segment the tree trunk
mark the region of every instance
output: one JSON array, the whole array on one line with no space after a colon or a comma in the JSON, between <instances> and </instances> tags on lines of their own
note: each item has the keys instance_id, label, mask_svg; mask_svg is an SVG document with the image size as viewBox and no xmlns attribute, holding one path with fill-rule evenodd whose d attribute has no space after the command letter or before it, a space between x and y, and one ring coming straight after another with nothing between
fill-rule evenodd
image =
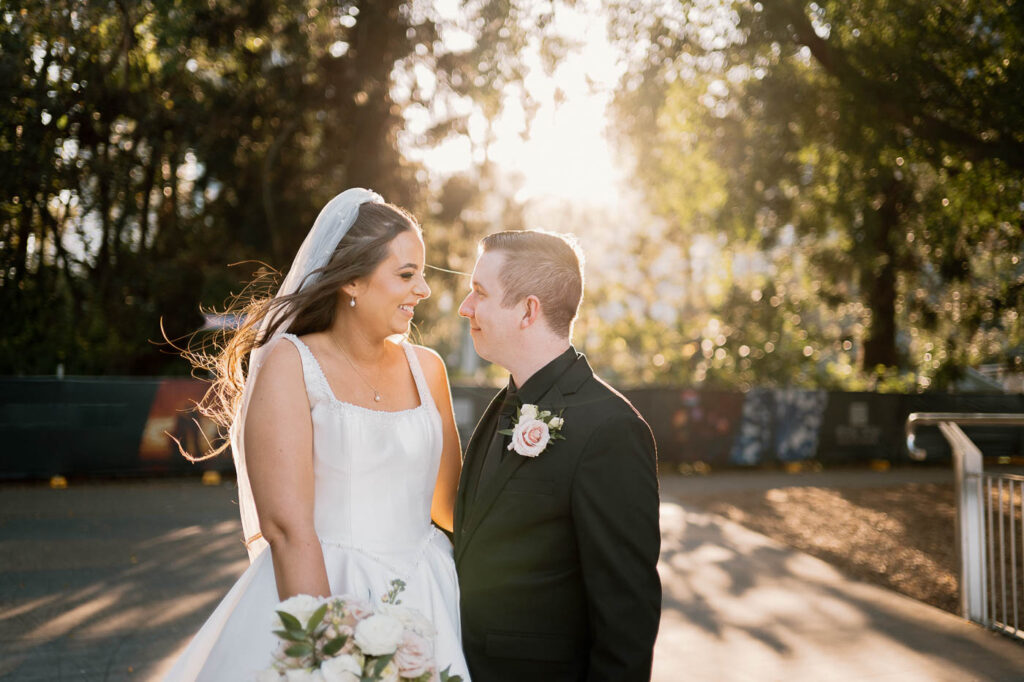
<instances>
[{"instance_id":1,"label":"tree trunk","mask_svg":"<svg viewBox=\"0 0 1024 682\"><path fill-rule=\"evenodd\" d=\"M896 270L898 255L895 240L903 211L901 185L894 177L883 188L884 200L879 209L870 211L864 218L869 228L865 252L857 259L860 263L860 282L867 306L871 311L871 320L865 336L863 347L862 369L869 372L878 366L895 367L900 363L896 340Z\"/></svg>"},{"instance_id":2,"label":"tree trunk","mask_svg":"<svg viewBox=\"0 0 1024 682\"><path fill-rule=\"evenodd\" d=\"M347 166L347 182L349 186L368 187L382 192L388 201L408 205L412 197L408 187L401 180L400 156L396 150L395 135L401 125L400 114L390 95L391 72L396 61L409 53L412 47L406 36L408 24L402 15L399 2L388 0L388 2L361 2L358 21L353 32L354 68L361 77L357 82L362 94L352 116L351 149Z\"/></svg>"},{"instance_id":3,"label":"tree trunk","mask_svg":"<svg viewBox=\"0 0 1024 682\"><path fill-rule=\"evenodd\" d=\"M21 281L24 276L27 269L27 243L32 230L32 204L27 197L23 197L20 215L19 226L15 259L15 270L13 282L16 286Z\"/></svg>"},{"instance_id":4,"label":"tree trunk","mask_svg":"<svg viewBox=\"0 0 1024 682\"><path fill-rule=\"evenodd\" d=\"M898 355L896 343L895 301L896 297L896 274L892 254L886 254L886 262L879 267L865 267L862 271L862 282L866 287L866 300L872 314L871 321L866 334L862 364L863 370L870 371L880 365L887 367L894 367L898 365Z\"/></svg>"}]
</instances>

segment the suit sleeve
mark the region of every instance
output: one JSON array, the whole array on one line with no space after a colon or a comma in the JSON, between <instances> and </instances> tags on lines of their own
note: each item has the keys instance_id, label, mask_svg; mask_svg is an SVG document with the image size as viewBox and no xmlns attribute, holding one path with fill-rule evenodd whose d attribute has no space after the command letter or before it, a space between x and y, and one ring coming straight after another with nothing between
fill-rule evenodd
<instances>
[{"instance_id":1,"label":"suit sleeve","mask_svg":"<svg viewBox=\"0 0 1024 682\"><path fill-rule=\"evenodd\" d=\"M591 639L588 681L593 682L606 681L629 682L650 680L654 644L660 619L661 587L657 566L660 550L659 503L655 444L649 426L637 415L624 415L607 421L593 433L584 449L572 485L572 511L587 601Z\"/></svg>"}]
</instances>

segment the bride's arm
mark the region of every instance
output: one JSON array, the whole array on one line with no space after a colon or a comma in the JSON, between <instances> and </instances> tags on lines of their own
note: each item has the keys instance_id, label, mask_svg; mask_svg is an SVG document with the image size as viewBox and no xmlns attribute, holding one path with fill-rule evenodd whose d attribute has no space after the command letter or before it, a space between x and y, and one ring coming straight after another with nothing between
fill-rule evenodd
<instances>
[{"instance_id":1,"label":"bride's arm","mask_svg":"<svg viewBox=\"0 0 1024 682\"><path fill-rule=\"evenodd\" d=\"M461 446L453 412L452 399L446 369L443 361L437 353L424 347L415 347L432 396L440 414L443 428L443 444L441 461L433 497L431 513L433 522L447 531L453 530L454 506L461 469Z\"/></svg>"},{"instance_id":2,"label":"bride's arm","mask_svg":"<svg viewBox=\"0 0 1024 682\"><path fill-rule=\"evenodd\" d=\"M297 594L328 596L330 592L322 551L314 526L314 482L312 448L312 423L298 351L292 343L281 341L271 352L259 373L247 411L244 435L246 463L262 533L270 546L279 596L282 600Z\"/></svg>"}]
</instances>

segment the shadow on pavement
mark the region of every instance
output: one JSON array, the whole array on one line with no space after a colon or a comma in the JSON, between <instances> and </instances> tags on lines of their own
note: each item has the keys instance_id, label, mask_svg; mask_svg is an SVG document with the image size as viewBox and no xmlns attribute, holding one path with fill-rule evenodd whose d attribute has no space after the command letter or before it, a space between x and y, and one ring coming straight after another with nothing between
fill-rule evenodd
<instances>
[{"instance_id":1,"label":"shadow on pavement","mask_svg":"<svg viewBox=\"0 0 1024 682\"><path fill-rule=\"evenodd\" d=\"M28 486L4 488L0 520L0 673L21 680L86 679L90 680L149 679L162 661L184 646L248 564L229 487L203 488L195 481L98 484L60 491Z\"/></svg>"},{"instance_id":2,"label":"shadow on pavement","mask_svg":"<svg viewBox=\"0 0 1024 682\"><path fill-rule=\"evenodd\" d=\"M655 679L736 680L848 680L885 679L892 674L906 679L955 680L1008 680L1024 678L1024 647L942 611L880 588L847 579L826 563L779 544L723 518L667 503L662 505L663 550L659 567L664 588L663 619L656 656Z\"/></svg>"}]
</instances>

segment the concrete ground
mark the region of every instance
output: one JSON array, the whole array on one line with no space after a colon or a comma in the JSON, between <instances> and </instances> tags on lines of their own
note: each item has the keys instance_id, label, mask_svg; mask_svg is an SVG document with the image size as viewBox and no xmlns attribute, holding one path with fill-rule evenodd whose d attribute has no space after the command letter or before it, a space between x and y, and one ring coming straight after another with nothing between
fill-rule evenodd
<instances>
[{"instance_id":1,"label":"concrete ground","mask_svg":"<svg viewBox=\"0 0 1024 682\"><path fill-rule=\"evenodd\" d=\"M247 564L230 483L206 488L194 479L74 484L65 491L38 486L0 486L0 678L15 680L127 680L159 678ZM779 544L724 519L685 507L687 490L752 489L798 484L825 485L825 474L784 475L748 473L664 479L662 508L664 609L653 678L659 682L682 680L739 681L756 680L1024 680L1024 646L939 610L885 590L844 578L827 564ZM883 485L898 483L903 476L949 478L948 470L910 472L846 472L850 484Z\"/></svg>"}]
</instances>

